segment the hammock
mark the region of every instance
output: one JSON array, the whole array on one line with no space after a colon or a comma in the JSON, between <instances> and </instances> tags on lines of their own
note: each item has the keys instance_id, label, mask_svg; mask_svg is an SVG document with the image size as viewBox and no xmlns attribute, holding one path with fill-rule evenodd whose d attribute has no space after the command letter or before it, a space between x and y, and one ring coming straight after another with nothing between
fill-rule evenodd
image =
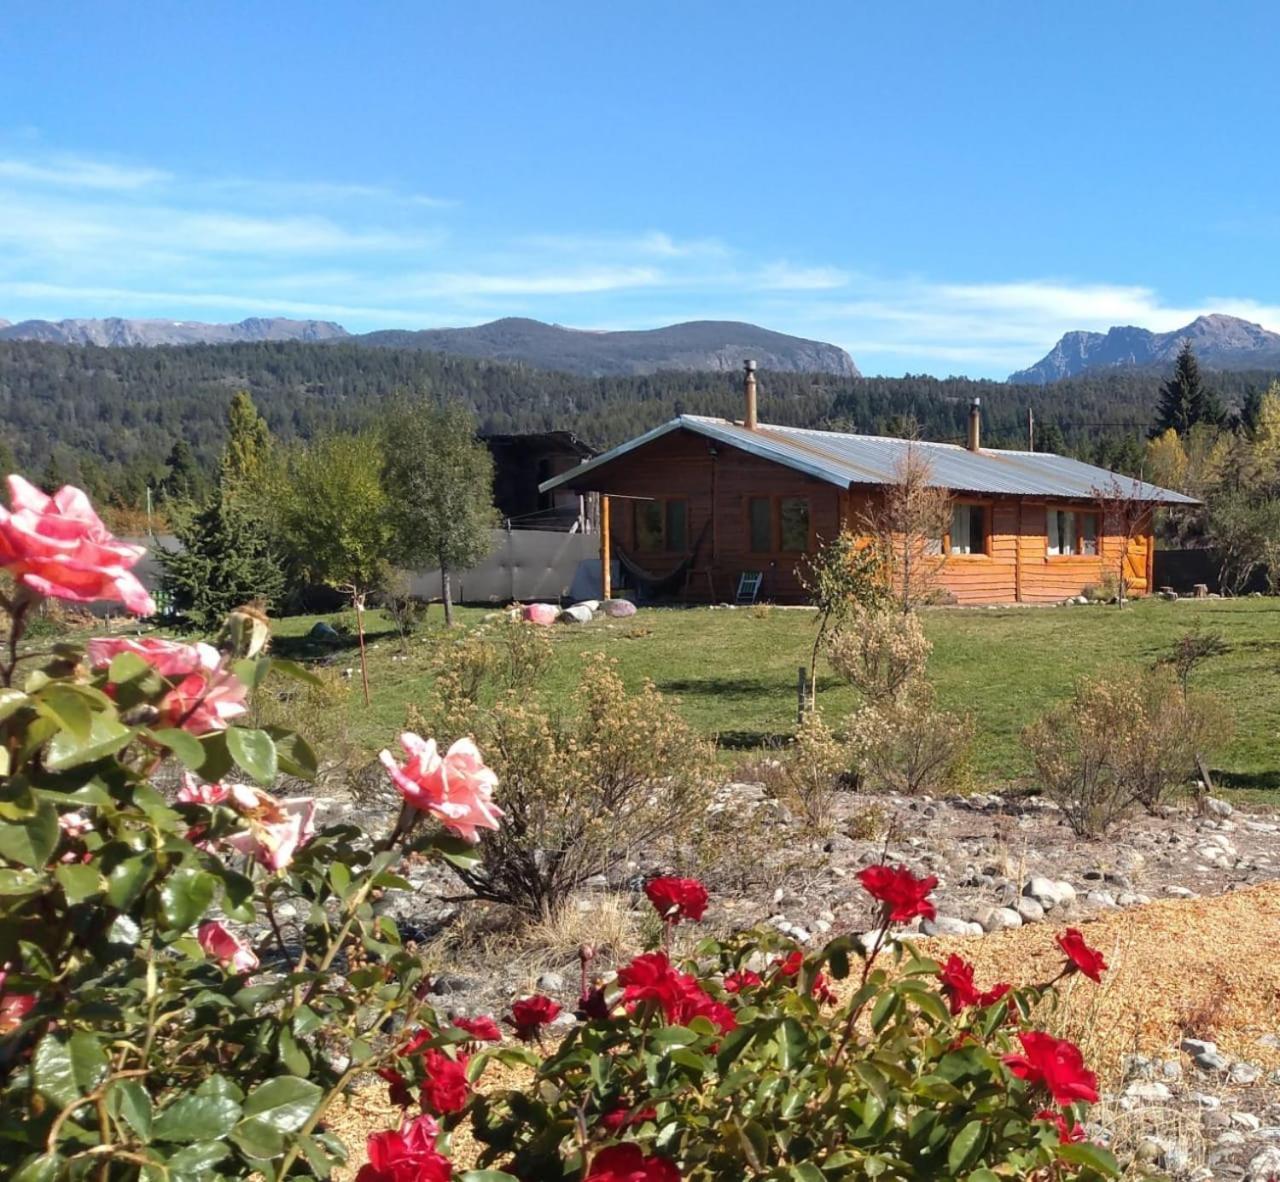
<instances>
[{"instance_id":1,"label":"hammock","mask_svg":"<svg viewBox=\"0 0 1280 1182\"><path fill-rule=\"evenodd\" d=\"M632 559L619 547L614 547L614 552L623 570L630 576L638 597L643 600L658 598L674 593L682 588L698 557L711 523L708 519L697 539L693 551L670 571L660 575L647 571Z\"/></svg>"}]
</instances>

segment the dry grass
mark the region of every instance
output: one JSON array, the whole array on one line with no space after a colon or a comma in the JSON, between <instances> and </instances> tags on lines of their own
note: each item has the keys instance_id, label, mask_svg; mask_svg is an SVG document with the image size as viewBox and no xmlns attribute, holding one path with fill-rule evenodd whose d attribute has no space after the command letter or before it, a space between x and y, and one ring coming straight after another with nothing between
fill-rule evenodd
<instances>
[{"instance_id":1,"label":"dry grass","mask_svg":"<svg viewBox=\"0 0 1280 1182\"><path fill-rule=\"evenodd\" d=\"M600 893L578 899L570 899L548 919L532 923L522 933L521 957L530 959L537 967L558 968L577 958L579 948L589 944L605 962L625 960L641 950L641 937L635 912L626 896Z\"/></svg>"}]
</instances>

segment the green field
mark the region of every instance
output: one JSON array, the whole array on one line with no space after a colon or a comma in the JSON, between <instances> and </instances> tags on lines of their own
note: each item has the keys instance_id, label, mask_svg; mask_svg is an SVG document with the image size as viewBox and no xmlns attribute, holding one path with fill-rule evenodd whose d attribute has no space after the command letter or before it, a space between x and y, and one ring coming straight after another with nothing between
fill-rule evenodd
<instances>
[{"instance_id":1,"label":"green field","mask_svg":"<svg viewBox=\"0 0 1280 1182\"><path fill-rule=\"evenodd\" d=\"M1280 790L1280 600L1248 599L1232 601L1142 601L1125 608L1090 606L925 611L926 628L935 645L930 667L943 707L971 712L977 721L974 770L993 781L1016 780L1028 770L1018 737L1022 728L1068 692L1077 676L1154 663L1195 622L1224 636L1232 650L1201 667L1194 684L1224 696L1236 717L1234 743L1213 762L1223 785L1240 789ZM631 619L551 628L556 657L545 687L550 694L570 690L583 654L602 650L616 659L628 684L647 678L676 699L690 723L720 740L727 759L787 736L794 726L797 666L806 662L815 627L811 611L778 609L644 609ZM354 679L349 708L352 738L373 750L389 742L403 722L406 704L422 696L431 647L439 641L438 623L411 641L406 659L391 660L401 646L380 616L370 616L373 702L366 710ZM835 718L853 705L853 693L820 671L819 703ZM317 617L296 617L279 622L280 649L305 655L296 645ZM486 613L466 608L459 613L465 627ZM342 666L356 666L354 649L336 656Z\"/></svg>"}]
</instances>

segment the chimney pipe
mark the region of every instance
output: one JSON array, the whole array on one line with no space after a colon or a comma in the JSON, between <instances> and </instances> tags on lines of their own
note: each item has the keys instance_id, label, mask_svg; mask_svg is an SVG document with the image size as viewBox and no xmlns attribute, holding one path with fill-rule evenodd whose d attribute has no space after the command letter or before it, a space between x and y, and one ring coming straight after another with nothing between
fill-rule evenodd
<instances>
[{"instance_id":1,"label":"chimney pipe","mask_svg":"<svg viewBox=\"0 0 1280 1182\"><path fill-rule=\"evenodd\" d=\"M756 364L754 360L745 360L744 365L744 383L745 405L744 426L749 430L755 430L758 422L757 413L757 403Z\"/></svg>"},{"instance_id":2,"label":"chimney pipe","mask_svg":"<svg viewBox=\"0 0 1280 1182\"><path fill-rule=\"evenodd\" d=\"M967 444L967 450L977 453L980 449L981 429L981 421L980 398L975 397L972 401L969 416Z\"/></svg>"}]
</instances>

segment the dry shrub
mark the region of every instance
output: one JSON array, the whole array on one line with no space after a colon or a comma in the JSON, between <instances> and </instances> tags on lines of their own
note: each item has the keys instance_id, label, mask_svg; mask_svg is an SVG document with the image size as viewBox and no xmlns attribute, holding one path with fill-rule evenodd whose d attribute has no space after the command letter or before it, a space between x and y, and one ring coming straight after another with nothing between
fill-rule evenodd
<instances>
[{"instance_id":1,"label":"dry shrub","mask_svg":"<svg viewBox=\"0 0 1280 1182\"><path fill-rule=\"evenodd\" d=\"M828 660L837 673L858 690L867 704L873 706L899 698L922 679L932 647L916 614L866 608L860 604L853 606L827 637L826 646Z\"/></svg>"},{"instance_id":2,"label":"dry shrub","mask_svg":"<svg viewBox=\"0 0 1280 1182\"><path fill-rule=\"evenodd\" d=\"M618 894L601 892L582 897L569 899L547 916L531 920L520 937L524 950L536 963L552 967L560 967L575 959L583 946L590 946L603 962L619 962L642 949L641 934L636 914L627 898Z\"/></svg>"},{"instance_id":3,"label":"dry shrub","mask_svg":"<svg viewBox=\"0 0 1280 1182\"><path fill-rule=\"evenodd\" d=\"M846 745L837 740L817 709L807 712L793 739L776 767L774 790L813 830L826 835L833 829L835 805L840 776L847 770L849 759Z\"/></svg>"},{"instance_id":4,"label":"dry shrub","mask_svg":"<svg viewBox=\"0 0 1280 1182\"><path fill-rule=\"evenodd\" d=\"M930 687L922 683L903 696L889 698L852 713L847 722L848 735L864 784L874 790L886 790L907 795L935 794L966 784L967 758L973 735L973 718L935 708Z\"/></svg>"},{"instance_id":5,"label":"dry shrub","mask_svg":"<svg viewBox=\"0 0 1280 1182\"><path fill-rule=\"evenodd\" d=\"M846 835L855 840L874 841L886 835L891 825L891 817L884 807L878 804L871 803L854 810L848 817L845 827Z\"/></svg>"},{"instance_id":6,"label":"dry shrub","mask_svg":"<svg viewBox=\"0 0 1280 1182\"><path fill-rule=\"evenodd\" d=\"M711 749L647 681L637 693L627 691L612 662L601 656L586 659L578 686L566 710L546 708L526 684L530 668L537 668L541 649L500 631L489 656L479 659L462 644L467 671L484 662L485 675L468 684L474 696L454 695L456 680L447 675L438 680L436 709L429 723L414 710L409 723L446 740L472 734L499 778L504 819L501 828L482 837L480 866L457 872L478 897L509 904L548 920L589 877L611 873L631 859L692 842L705 816L711 789ZM495 678L509 686L490 707L483 704L485 681Z\"/></svg>"},{"instance_id":7,"label":"dry shrub","mask_svg":"<svg viewBox=\"0 0 1280 1182\"><path fill-rule=\"evenodd\" d=\"M333 779L350 777L358 760L358 752L350 737L348 704L351 687L334 667L316 667L312 670L316 683L272 679L252 697L250 719L254 727L279 727L307 736L319 759L319 779L323 782ZM381 781L386 784L386 776L379 766Z\"/></svg>"},{"instance_id":8,"label":"dry shrub","mask_svg":"<svg viewBox=\"0 0 1280 1182\"><path fill-rule=\"evenodd\" d=\"M1160 668L1079 682L1071 700L1056 707L1023 733L1045 793L1058 803L1073 830L1080 836L1100 836L1135 802L1152 812L1193 776L1196 758L1221 744L1230 733L1230 719L1220 702L1202 694L1183 695L1171 670Z\"/></svg>"}]
</instances>

